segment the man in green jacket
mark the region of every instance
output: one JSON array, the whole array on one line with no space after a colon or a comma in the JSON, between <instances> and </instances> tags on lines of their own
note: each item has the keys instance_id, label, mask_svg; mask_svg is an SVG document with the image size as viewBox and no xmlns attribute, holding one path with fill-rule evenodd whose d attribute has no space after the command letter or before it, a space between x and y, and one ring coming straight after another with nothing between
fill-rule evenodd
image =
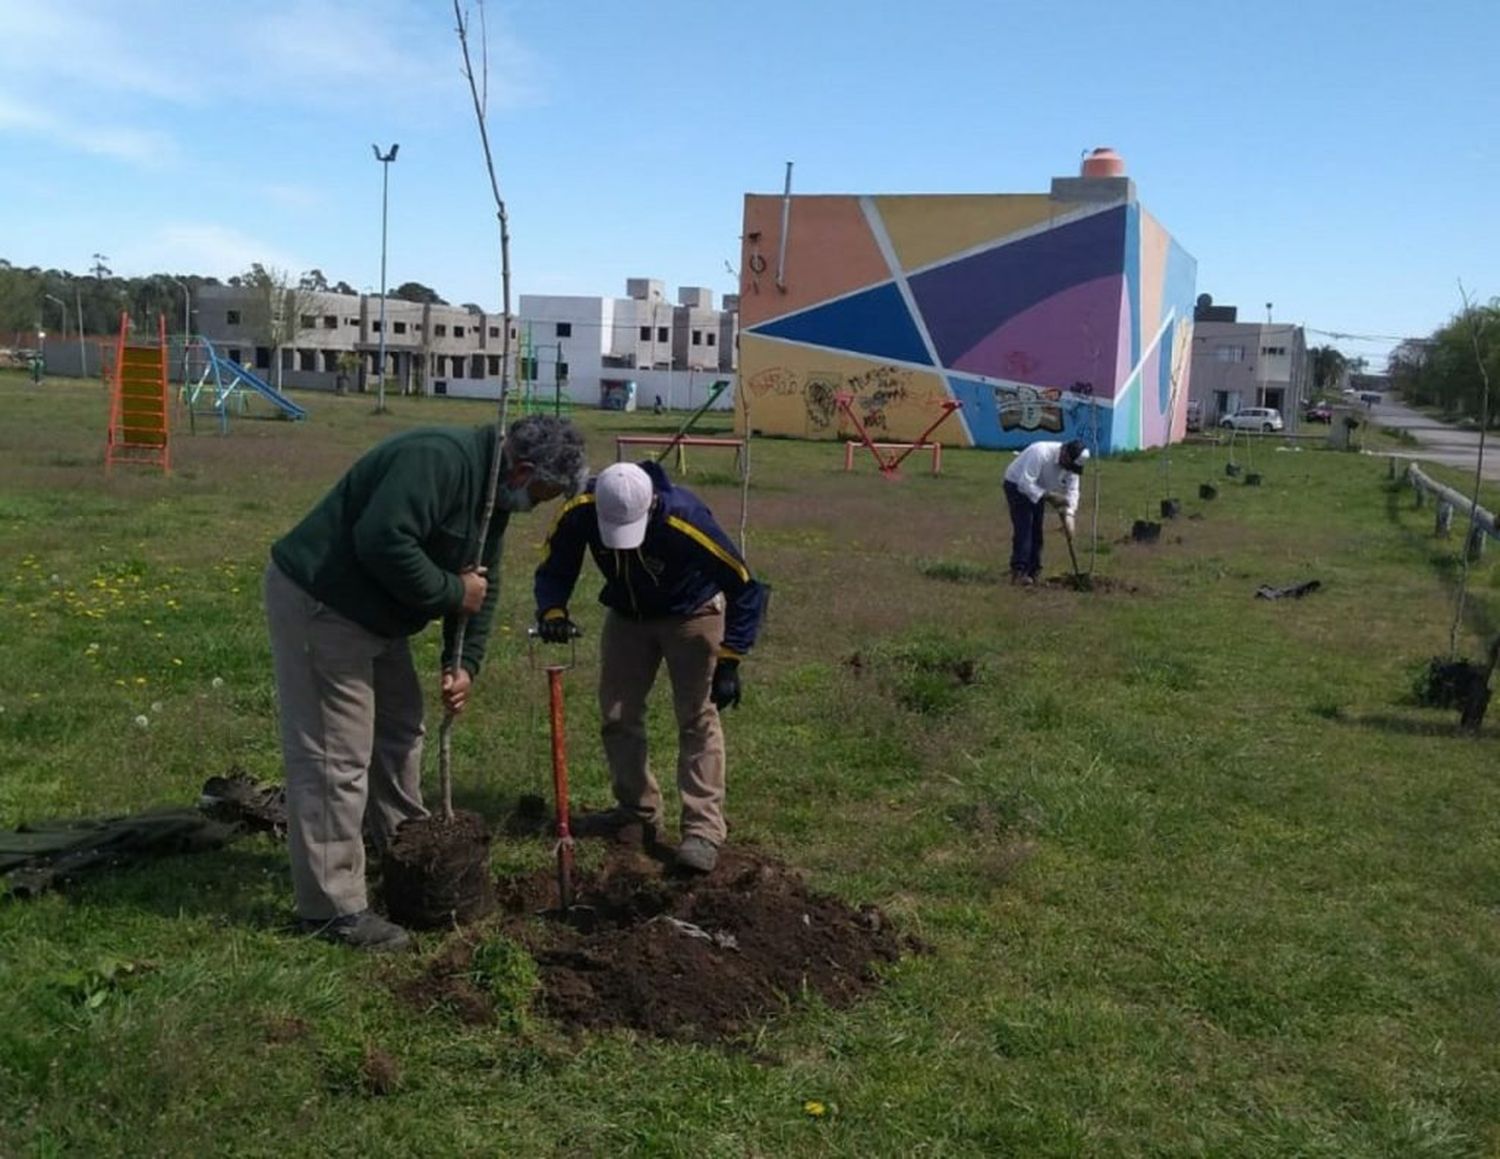
<instances>
[{"instance_id":1,"label":"man in green jacket","mask_svg":"<svg viewBox=\"0 0 1500 1159\"><path fill-rule=\"evenodd\" d=\"M389 438L362 456L314 509L272 548L265 584L287 786L288 836L298 917L305 932L364 949L399 949L408 942L406 932L368 908L363 833L382 848L404 821L425 816L419 781L423 738L423 697L407 639L437 617L444 620L441 696L448 711L462 712L481 665L499 591L495 577L508 516L577 489L587 475L583 437L570 422L546 416L530 416L513 423L505 440L496 506L477 565L475 555L496 442L494 426L418 428ZM453 656L458 624L469 617L462 655Z\"/></svg>"}]
</instances>

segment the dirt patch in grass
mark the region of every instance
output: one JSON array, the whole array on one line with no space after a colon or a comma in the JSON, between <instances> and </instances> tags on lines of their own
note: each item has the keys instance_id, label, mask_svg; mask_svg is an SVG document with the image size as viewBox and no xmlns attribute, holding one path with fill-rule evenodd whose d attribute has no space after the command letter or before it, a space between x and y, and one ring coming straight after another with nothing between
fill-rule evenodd
<instances>
[{"instance_id":1,"label":"dirt patch in grass","mask_svg":"<svg viewBox=\"0 0 1500 1159\"><path fill-rule=\"evenodd\" d=\"M1106 576L1083 574L1068 574L1051 576L1041 581L1041 586L1050 590L1083 591L1110 594L1136 594L1140 591L1136 586L1125 581Z\"/></svg>"},{"instance_id":2,"label":"dirt patch in grass","mask_svg":"<svg viewBox=\"0 0 1500 1159\"><path fill-rule=\"evenodd\" d=\"M535 1007L543 1014L573 1029L626 1028L668 1039L714 1041L737 1035L808 995L835 1007L850 1004L880 984L876 966L925 947L897 933L874 906L854 908L836 898L811 892L794 870L753 849L727 847L712 874L682 877L630 844L612 844L599 871L580 873L575 882L578 904L567 916L556 913L555 877L551 869L500 881L500 932L523 946L536 963L539 986ZM444 949L421 976L400 988L401 996L422 1008L447 1007L469 1022L493 1021L489 994L475 983L474 941L455 941Z\"/></svg>"}]
</instances>

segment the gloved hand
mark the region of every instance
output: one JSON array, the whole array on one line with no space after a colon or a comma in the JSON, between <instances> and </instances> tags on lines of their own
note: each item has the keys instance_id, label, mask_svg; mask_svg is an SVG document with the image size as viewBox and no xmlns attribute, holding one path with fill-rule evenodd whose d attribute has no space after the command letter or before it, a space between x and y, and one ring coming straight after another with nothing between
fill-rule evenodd
<instances>
[{"instance_id":1,"label":"gloved hand","mask_svg":"<svg viewBox=\"0 0 1500 1159\"><path fill-rule=\"evenodd\" d=\"M1044 494L1044 501L1053 507L1061 509L1066 507L1067 503L1067 497L1064 493L1052 491Z\"/></svg>"},{"instance_id":2,"label":"gloved hand","mask_svg":"<svg viewBox=\"0 0 1500 1159\"><path fill-rule=\"evenodd\" d=\"M718 660L712 679L711 699L716 708L722 710L731 706L738 706L741 699L741 687L739 673L740 660L726 657Z\"/></svg>"},{"instance_id":3,"label":"gloved hand","mask_svg":"<svg viewBox=\"0 0 1500 1159\"><path fill-rule=\"evenodd\" d=\"M568 616L564 608L561 615L544 616L539 614L536 626L537 637L546 643L557 644L569 643L578 633L578 627Z\"/></svg>"}]
</instances>

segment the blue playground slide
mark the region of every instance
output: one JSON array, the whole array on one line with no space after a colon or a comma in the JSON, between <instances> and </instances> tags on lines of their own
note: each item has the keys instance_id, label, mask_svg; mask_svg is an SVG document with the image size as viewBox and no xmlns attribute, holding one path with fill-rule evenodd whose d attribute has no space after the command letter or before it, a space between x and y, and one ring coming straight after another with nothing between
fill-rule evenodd
<instances>
[{"instance_id":1,"label":"blue playground slide","mask_svg":"<svg viewBox=\"0 0 1500 1159\"><path fill-rule=\"evenodd\" d=\"M220 355L209 340L197 335L193 340L201 349L206 365L204 373L199 382L200 389L211 381L216 407L227 413L226 404L236 390L249 390L263 397L293 421L307 418L307 411L246 367ZM193 391L194 401L198 392Z\"/></svg>"}]
</instances>

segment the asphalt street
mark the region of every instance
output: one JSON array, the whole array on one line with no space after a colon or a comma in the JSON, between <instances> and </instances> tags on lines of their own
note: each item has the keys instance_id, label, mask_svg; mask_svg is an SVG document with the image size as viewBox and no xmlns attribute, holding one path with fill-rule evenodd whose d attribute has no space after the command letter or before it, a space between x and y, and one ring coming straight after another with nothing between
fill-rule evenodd
<instances>
[{"instance_id":1,"label":"asphalt street","mask_svg":"<svg viewBox=\"0 0 1500 1159\"><path fill-rule=\"evenodd\" d=\"M1480 436L1478 430L1463 430L1408 407L1388 396L1382 396L1382 401L1369 408L1358 403L1357 409L1377 426L1407 430L1418 442L1419 446L1402 448L1382 453L1396 457L1438 463L1473 473L1479 449ZM1486 439L1483 477L1489 481L1500 481L1500 441L1493 433Z\"/></svg>"}]
</instances>

